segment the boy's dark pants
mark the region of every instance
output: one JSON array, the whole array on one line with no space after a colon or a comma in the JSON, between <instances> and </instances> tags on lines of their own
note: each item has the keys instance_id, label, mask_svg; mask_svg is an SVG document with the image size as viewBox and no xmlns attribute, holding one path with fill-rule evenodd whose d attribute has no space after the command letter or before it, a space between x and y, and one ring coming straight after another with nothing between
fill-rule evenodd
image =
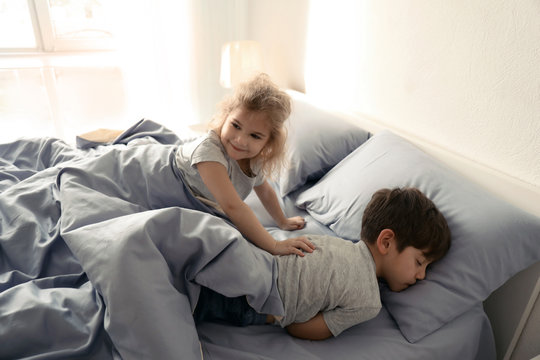
<instances>
[{"instance_id":1,"label":"boy's dark pants","mask_svg":"<svg viewBox=\"0 0 540 360\"><path fill-rule=\"evenodd\" d=\"M238 326L256 325L265 324L266 320L266 315L257 313L247 302L246 297L242 296L233 298L226 297L208 288L201 286L201 290L198 302L193 315L195 322L198 323L205 321L218 322L224 322Z\"/></svg>"}]
</instances>

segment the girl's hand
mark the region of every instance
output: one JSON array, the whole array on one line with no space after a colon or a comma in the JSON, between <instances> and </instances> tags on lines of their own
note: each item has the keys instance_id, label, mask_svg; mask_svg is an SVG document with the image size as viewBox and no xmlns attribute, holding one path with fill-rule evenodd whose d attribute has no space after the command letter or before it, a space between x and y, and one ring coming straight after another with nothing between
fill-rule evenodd
<instances>
[{"instance_id":1,"label":"girl's hand","mask_svg":"<svg viewBox=\"0 0 540 360\"><path fill-rule=\"evenodd\" d=\"M270 252L274 255L284 255L295 254L303 257L305 255L303 251L311 253L316 247L304 236L295 238L291 238L281 241L276 241L274 250Z\"/></svg>"},{"instance_id":2,"label":"girl's hand","mask_svg":"<svg viewBox=\"0 0 540 360\"><path fill-rule=\"evenodd\" d=\"M283 222L279 224L280 229L285 230L298 230L304 228L305 224L305 219L299 216L294 216L296 217L286 218Z\"/></svg>"}]
</instances>

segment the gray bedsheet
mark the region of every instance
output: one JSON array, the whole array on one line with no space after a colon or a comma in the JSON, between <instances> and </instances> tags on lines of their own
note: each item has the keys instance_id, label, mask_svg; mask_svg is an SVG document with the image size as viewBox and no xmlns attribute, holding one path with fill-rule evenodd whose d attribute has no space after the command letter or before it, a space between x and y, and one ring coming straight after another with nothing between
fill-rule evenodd
<instances>
[{"instance_id":1,"label":"gray bedsheet","mask_svg":"<svg viewBox=\"0 0 540 360\"><path fill-rule=\"evenodd\" d=\"M142 121L113 144L80 150L54 139L20 140L0 147L0 359L28 358L37 359L55 358L198 359L202 356L198 335L191 314L198 298L199 283L229 296L247 295L251 304L261 312L283 312L275 284L275 262L270 255L247 242L234 227L191 196L171 166L170 160L175 147L158 143L174 143L177 139L155 123ZM139 145L129 146L137 138Z\"/></svg>"},{"instance_id":2,"label":"gray bedsheet","mask_svg":"<svg viewBox=\"0 0 540 360\"><path fill-rule=\"evenodd\" d=\"M343 360L432 360L495 360L496 358L489 320L483 311L482 306L478 305L433 333L414 343L409 343L402 335L396 324L384 307L377 317L347 330L338 337L319 342L296 339L288 335L279 327L270 325L254 326L243 328L211 323L203 323L198 328L205 359L220 360L236 359L241 360L255 359L296 360L326 360L330 359Z\"/></svg>"}]
</instances>

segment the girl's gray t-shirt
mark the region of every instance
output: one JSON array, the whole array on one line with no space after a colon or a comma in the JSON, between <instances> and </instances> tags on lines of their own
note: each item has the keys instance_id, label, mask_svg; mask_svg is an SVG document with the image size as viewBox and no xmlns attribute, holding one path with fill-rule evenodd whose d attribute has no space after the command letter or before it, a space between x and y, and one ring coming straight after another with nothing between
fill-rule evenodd
<instances>
[{"instance_id":1,"label":"girl's gray t-shirt","mask_svg":"<svg viewBox=\"0 0 540 360\"><path fill-rule=\"evenodd\" d=\"M326 235L308 235L309 239L316 245L316 249L311 253L305 253L304 257L293 255L276 256L278 267L278 288L285 310L285 316L276 321L283 327L292 323L308 321L322 311L324 320L332 334L336 336L346 329L352 326L375 317L381 309L380 293L373 258L366 244L362 241L355 243L339 238Z\"/></svg>"},{"instance_id":2,"label":"girl's gray t-shirt","mask_svg":"<svg viewBox=\"0 0 540 360\"><path fill-rule=\"evenodd\" d=\"M247 176L242 170L236 161L230 158L223 147L218 134L211 129L206 135L179 146L176 152L175 159L175 164L183 176L186 184L194 194L196 196L202 197L213 202L217 202L204 183L196 167L197 163L209 161L221 163L227 170L230 179L239 196L243 201L249 194L254 186L261 185L265 180L261 172L259 167L252 165L252 172L256 175L253 177Z\"/></svg>"}]
</instances>

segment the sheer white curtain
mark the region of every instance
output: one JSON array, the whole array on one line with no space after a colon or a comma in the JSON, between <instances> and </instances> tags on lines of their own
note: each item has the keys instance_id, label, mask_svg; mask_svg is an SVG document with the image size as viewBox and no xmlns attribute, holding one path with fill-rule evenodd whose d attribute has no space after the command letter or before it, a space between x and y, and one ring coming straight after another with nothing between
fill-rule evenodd
<instances>
[{"instance_id":1,"label":"sheer white curtain","mask_svg":"<svg viewBox=\"0 0 540 360\"><path fill-rule=\"evenodd\" d=\"M119 63L123 73L127 101L126 106L126 117L134 119L145 117L155 120L176 131L186 126L197 122L192 105L193 84L191 55L193 42L191 8L188 0L132 0L122 2L117 10L125 20L118 25L118 50L120 57Z\"/></svg>"},{"instance_id":2,"label":"sheer white curtain","mask_svg":"<svg viewBox=\"0 0 540 360\"><path fill-rule=\"evenodd\" d=\"M143 116L153 119L176 131L181 131L185 126L208 122L214 113L216 105L228 91L219 85L220 54L222 45L229 41L246 39L246 19L249 0L133 0L120 2L118 11L124 15L125 22L119 23L118 29L122 71L126 85L127 107L131 118Z\"/></svg>"}]
</instances>

